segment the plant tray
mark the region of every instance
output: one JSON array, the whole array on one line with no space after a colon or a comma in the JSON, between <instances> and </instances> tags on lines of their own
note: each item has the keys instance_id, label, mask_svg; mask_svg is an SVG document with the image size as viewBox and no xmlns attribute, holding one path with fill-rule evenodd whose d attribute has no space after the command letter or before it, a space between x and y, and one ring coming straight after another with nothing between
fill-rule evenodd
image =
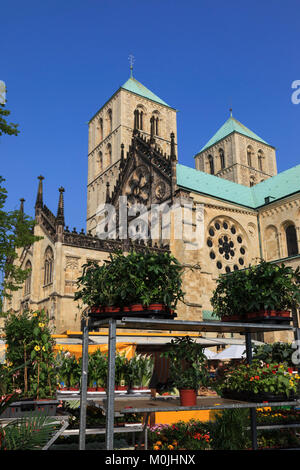
<instances>
[{"instance_id":1,"label":"plant tray","mask_svg":"<svg viewBox=\"0 0 300 470\"><path fill-rule=\"evenodd\" d=\"M253 317L249 319L245 320L250 323L270 324L276 324L289 325L292 320L292 317L272 316L266 316L262 317L258 316L259 317Z\"/></svg>"},{"instance_id":2,"label":"plant tray","mask_svg":"<svg viewBox=\"0 0 300 470\"><path fill-rule=\"evenodd\" d=\"M94 321L102 320L112 318L117 320L126 317L138 318L163 319L175 319L178 315L175 313L170 313L167 311L145 310L140 311L135 311L123 312L125 311L106 313L108 312L98 313L96 314L90 312L89 317Z\"/></svg>"},{"instance_id":3,"label":"plant tray","mask_svg":"<svg viewBox=\"0 0 300 470\"><path fill-rule=\"evenodd\" d=\"M59 404L59 400L25 400L11 403L9 407L1 414L1 418L20 418L26 416L30 413L34 412L35 413L40 413L44 414L48 416L55 416L56 414L57 405Z\"/></svg>"},{"instance_id":4,"label":"plant tray","mask_svg":"<svg viewBox=\"0 0 300 470\"><path fill-rule=\"evenodd\" d=\"M225 398L242 401L249 402L255 402L259 403L266 402L280 402L297 400L299 397L298 395L292 394L288 396L285 394L280 394L276 395L274 394L261 392L256 394L251 392L245 391L240 392L229 390L222 390L222 397Z\"/></svg>"}]
</instances>

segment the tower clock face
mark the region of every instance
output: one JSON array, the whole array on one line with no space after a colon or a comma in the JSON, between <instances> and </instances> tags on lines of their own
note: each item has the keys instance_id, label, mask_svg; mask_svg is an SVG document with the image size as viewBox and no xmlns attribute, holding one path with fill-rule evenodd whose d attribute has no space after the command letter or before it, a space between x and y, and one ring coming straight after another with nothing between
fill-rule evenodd
<instances>
[{"instance_id":1,"label":"tower clock face","mask_svg":"<svg viewBox=\"0 0 300 470\"><path fill-rule=\"evenodd\" d=\"M150 194L150 173L147 167L143 165L141 165L134 170L130 176L126 187L125 194L130 204L138 203L145 204L148 202Z\"/></svg>"}]
</instances>

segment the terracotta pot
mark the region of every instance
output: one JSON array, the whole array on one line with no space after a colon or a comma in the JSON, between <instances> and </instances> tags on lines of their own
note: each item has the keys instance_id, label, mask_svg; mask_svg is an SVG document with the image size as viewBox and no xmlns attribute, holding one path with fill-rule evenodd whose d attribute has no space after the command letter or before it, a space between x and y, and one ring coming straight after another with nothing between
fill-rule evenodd
<instances>
[{"instance_id":1,"label":"terracotta pot","mask_svg":"<svg viewBox=\"0 0 300 470\"><path fill-rule=\"evenodd\" d=\"M95 306L91 307L91 313L95 314L102 313L103 309L103 307L101 306Z\"/></svg>"},{"instance_id":2,"label":"terracotta pot","mask_svg":"<svg viewBox=\"0 0 300 470\"><path fill-rule=\"evenodd\" d=\"M120 307L110 306L106 306L104 309L106 313L116 313L120 311Z\"/></svg>"},{"instance_id":3,"label":"terracotta pot","mask_svg":"<svg viewBox=\"0 0 300 470\"><path fill-rule=\"evenodd\" d=\"M143 311L144 309L142 304L134 304L130 306L130 310L133 311Z\"/></svg>"},{"instance_id":4,"label":"terracotta pot","mask_svg":"<svg viewBox=\"0 0 300 470\"><path fill-rule=\"evenodd\" d=\"M149 310L154 310L161 311L165 310L165 305L161 303L154 303L150 304L147 308Z\"/></svg>"},{"instance_id":5,"label":"terracotta pot","mask_svg":"<svg viewBox=\"0 0 300 470\"><path fill-rule=\"evenodd\" d=\"M229 316L223 316L221 317L221 321L235 322L236 321L244 321L241 319L246 317L242 317L239 315L231 315Z\"/></svg>"},{"instance_id":6,"label":"terracotta pot","mask_svg":"<svg viewBox=\"0 0 300 470\"><path fill-rule=\"evenodd\" d=\"M105 392L105 388L101 387L97 387L97 391L99 392L102 391L100 392Z\"/></svg>"},{"instance_id":7,"label":"terracotta pot","mask_svg":"<svg viewBox=\"0 0 300 470\"><path fill-rule=\"evenodd\" d=\"M290 317L290 312L288 311L281 311L277 313L279 314L278 315L282 317Z\"/></svg>"},{"instance_id":8,"label":"terracotta pot","mask_svg":"<svg viewBox=\"0 0 300 470\"><path fill-rule=\"evenodd\" d=\"M180 402L181 406L192 406L196 405L196 399L197 395L195 390L189 389L181 389L180 391L179 389L180 397Z\"/></svg>"},{"instance_id":9,"label":"terracotta pot","mask_svg":"<svg viewBox=\"0 0 300 470\"><path fill-rule=\"evenodd\" d=\"M126 391L128 390L128 386L117 386L116 385L115 390L122 391Z\"/></svg>"},{"instance_id":10,"label":"terracotta pot","mask_svg":"<svg viewBox=\"0 0 300 470\"><path fill-rule=\"evenodd\" d=\"M87 391L92 392L93 392L97 391L97 387L88 387Z\"/></svg>"},{"instance_id":11,"label":"terracotta pot","mask_svg":"<svg viewBox=\"0 0 300 470\"><path fill-rule=\"evenodd\" d=\"M73 391L79 391L79 387L72 387L68 388L68 390Z\"/></svg>"},{"instance_id":12,"label":"terracotta pot","mask_svg":"<svg viewBox=\"0 0 300 470\"><path fill-rule=\"evenodd\" d=\"M130 312L130 310L131 310L129 306L124 306L122 310L124 311L122 312Z\"/></svg>"}]
</instances>

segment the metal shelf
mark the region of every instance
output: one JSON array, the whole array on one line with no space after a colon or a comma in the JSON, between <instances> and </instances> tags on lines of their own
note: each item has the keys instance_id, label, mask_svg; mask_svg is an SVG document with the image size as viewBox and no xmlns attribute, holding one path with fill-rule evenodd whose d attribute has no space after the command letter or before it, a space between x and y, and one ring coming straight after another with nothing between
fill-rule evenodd
<instances>
[{"instance_id":1,"label":"metal shelf","mask_svg":"<svg viewBox=\"0 0 300 470\"><path fill-rule=\"evenodd\" d=\"M239 333L245 335L246 355L249 364L252 360L251 333L277 331L295 331L298 338L300 337L299 329L287 324L257 323L245 323L210 321L201 322L147 318L124 317L120 319L86 320L82 327L83 334L82 375L82 382L80 400L81 413L80 420L79 449L85 450L85 436L87 389L88 351L88 337L89 329L102 328L108 328L108 376L107 397L105 401L106 415L106 450L113 450L114 422L115 410L124 413L145 413L144 430L146 434L148 419L151 412L160 411L200 410L234 408L250 408L251 424L252 448L256 450L257 446L256 408L266 406L266 403L244 402L213 397L212 401L199 399L196 407L185 407L179 406L178 402L164 400L163 404L159 405L159 399L146 400L143 406L127 408L123 406L119 408L118 401L114 395L115 379L116 329L167 331L196 332L208 332ZM298 406L300 401L268 402L268 407L281 406ZM140 406L142 401L138 400Z\"/></svg>"},{"instance_id":2,"label":"metal shelf","mask_svg":"<svg viewBox=\"0 0 300 470\"><path fill-rule=\"evenodd\" d=\"M289 331L294 330L294 327L290 325L266 323L243 323L233 322L205 321L201 322L193 321L169 320L161 319L149 319L141 318L123 317L122 319L116 320L116 328L124 329L143 330L179 331L198 332L213 332L236 333L242 333L240 334L250 333L274 331L288 330ZM105 320L94 321L90 324L95 328L109 328L109 322L106 318Z\"/></svg>"}]
</instances>

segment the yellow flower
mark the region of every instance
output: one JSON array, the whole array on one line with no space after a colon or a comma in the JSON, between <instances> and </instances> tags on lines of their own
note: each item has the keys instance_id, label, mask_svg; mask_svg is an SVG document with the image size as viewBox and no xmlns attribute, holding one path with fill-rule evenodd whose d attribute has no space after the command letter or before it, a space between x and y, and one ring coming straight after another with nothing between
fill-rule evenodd
<instances>
[{"instance_id":1,"label":"yellow flower","mask_svg":"<svg viewBox=\"0 0 300 470\"><path fill-rule=\"evenodd\" d=\"M161 441L157 441L156 444L157 445L162 445L162 442Z\"/></svg>"},{"instance_id":2,"label":"yellow flower","mask_svg":"<svg viewBox=\"0 0 300 470\"><path fill-rule=\"evenodd\" d=\"M174 446L173 445L169 445L168 448L169 450L173 450L174 448Z\"/></svg>"},{"instance_id":3,"label":"yellow flower","mask_svg":"<svg viewBox=\"0 0 300 470\"><path fill-rule=\"evenodd\" d=\"M44 351L46 351L45 346L43 346L42 349Z\"/></svg>"},{"instance_id":4,"label":"yellow flower","mask_svg":"<svg viewBox=\"0 0 300 470\"><path fill-rule=\"evenodd\" d=\"M154 448L154 450L159 450L160 449L158 445L156 445L152 448Z\"/></svg>"},{"instance_id":5,"label":"yellow flower","mask_svg":"<svg viewBox=\"0 0 300 470\"><path fill-rule=\"evenodd\" d=\"M33 317L37 317L37 313L33 313L32 317L33 315Z\"/></svg>"},{"instance_id":6,"label":"yellow flower","mask_svg":"<svg viewBox=\"0 0 300 470\"><path fill-rule=\"evenodd\" d=\"M39 351L40 350L40 346L36 345L34 348L35 351Z\"/></svg>"},{"instance_id":7,"label":"yellow flower","mask_svg":"<svg viewBox=\"0 0 300 470\"><path fill-rule=\"evenodd\" d=\"M41 328L42 328L46 325L45 324L41 322L37 325Z\"/></svg>"}]
</instances>

